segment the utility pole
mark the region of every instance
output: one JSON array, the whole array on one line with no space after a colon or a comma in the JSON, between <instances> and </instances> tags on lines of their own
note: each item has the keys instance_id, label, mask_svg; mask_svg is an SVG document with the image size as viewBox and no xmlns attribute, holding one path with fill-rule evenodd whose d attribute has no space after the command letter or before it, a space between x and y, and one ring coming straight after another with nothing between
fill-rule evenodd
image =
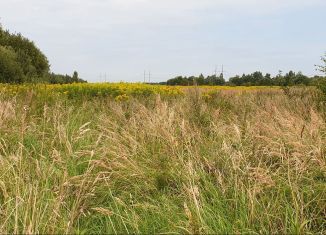
<instances>
[{"instance_id":1,"label":"utility pole","mask_svg":"<svg viewBox=\"0 0 326 235\"><path fill-rule=\"evenodd\" d=\"M151 81L151 72L149 70L149 84Z\"/></svg>"},{"instance_id":2,"label":"utility pole","mask_svg":"<svg viewBox=\"0 0 326 235\"><path fill-rule=\"evenodd\" d=\"M144 70L144 83L146 83L146 70Z\"/></svg>"},{"instance_id":3,"label":"utility pole","mask_svg":"<svg viewBox=\"0 0 326 235\"><path fill-rule=\"evenodd\" d=\"M221 75L223 79L224 78L224 74L225 70L224 69L224 65L222 63L222 70L218 72L221 72L220 77Z\"/></svg>"}]
</instances>

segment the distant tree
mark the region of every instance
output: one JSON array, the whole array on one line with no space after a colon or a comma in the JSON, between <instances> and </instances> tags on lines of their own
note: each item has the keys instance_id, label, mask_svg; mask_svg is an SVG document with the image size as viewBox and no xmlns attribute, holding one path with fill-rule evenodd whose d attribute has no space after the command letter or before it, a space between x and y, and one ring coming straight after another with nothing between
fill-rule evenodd
<instances>
[{"instance_id":1,"label":"distant tree","mask_svg":"<svg viewBox=\"0 0 326 235\"><path fill-rule=\"evenodd\" d=\"M185 86L190 84L187 83L189 83L187 79L181 76L179 76L168 80L167 83L167 85L173 85L171 86L177 85L181 85Z\"/></svg>"},{"instance_id":2,"label":"distant tree","mask_svg":"<svg viewBox=\"0 0 326 235\"><path fill-rule=\"evenodd\" d=\"M326 77L322 78L319 78L316 83L318 88L320 89L324 96L325 102L326 100ZM325 74L326 76L326 54L325 52L325 56L321 57L321 59L324 64L322 65L317 65L317 70Z\"/></svg>"},{"instance_id":3,"label":"distant tree","mask_svg":"<svg viewBox=\"0 0 326 235\"><path fill-rule=\"evenodd\" d=\"M77 83L85 83L86 81L78 77L78 73L75 71L72 76L66 74L66 75L57 74L53 73L49 74L49 79L48 79L51 84L62 84Z\"/></svg>"},{"instance_id":4,"label":"distant tree","mask_svg":"<svg viewBox=\"0 0 326 235\"><path fill-rule=\"evenodd\" d=\"M78 72L76 71L74 71L72 78L73 82L78 82L79 78L78 76Z\"/></svg>"},{"instance_id":5,"label":"distant tree","mask_svg":"<svg viewBox=\"0 0 326 235\"><path fill-rule=\"evenodd\" d=\"M196 79L198 79L194 76L191 76L185 79L187 79L187 85L189 86L190 84L190 86L195 84L196 83Z\"/></svg>"},{"instance_id":6,"label":"distant tree","mask_svg":"<svg viewBox=\"0 0 326 235\"><path fill-rule=\"evenodd\" d=\"M272 78L273 84L274 85L275 85L279 86L283 84L284 82L283 72L280 70L279 70L277 75L276 76Z\"/></svg>"},{"instance_id":7,"label":"distant tree","mask_svg":"<svg viewBox=\"0 0 326 235\"><path fill-rule=\"evenodd\" d=\"M208 85L224 85L225 83L225 81L222 74L218 77L216 75L208 76L205 80L205 84Z\"/></svg>"},{"instance_id":8,"label":"distant tree","mask_svg":"<svg viewBox=\"0 0 326 235\"><path fill-rule=\"evenodd\" d=\"M251 83L254 85L264 85L264 77L262 73L263 72L257 71L255 72L251 75L252 79Z\"/></svg>"},{"instance_id":9,"label":"distant tree","mask_svg":"<svg viewBox=\"0 0 326 235\"><path fill-rule=\"evenodd\" d=\"M242 78L239 78L241 77L237 75L233 77L232 77L229 79L229 83L232 85L239 86L243 84L243 82Z\"/></svg>"},{"instance_id":10,"label":"distant tree","mask_svg":"<svg viewBox=\"0 0 326 235\"><path fill-rule=\"evenodd\" d=\"M217 80L217 85L225 85L225 81L223 73L222 72Z\"/></svg>"},{"instance_id":11,"label":"distant tree","mask_svg":"<svg viewBox=\"0 0 326 235\"><path fill-rule=\"evenodd\" d=\"M254 85L258 86L265 85L271 85L272 83L272 79L270 78L270 74L266 74L265 76L259 71L257 71L251 74L244 74L240 77L241 76L236 76L229 79L230 83L237 86L250 86Z\"/></svg>"},{"instance_id":12,"label":"distant tree","mask_svg":"<svg viewBox=\"0 0 326 235\"><path fill-rule=\"evenodd\" d=\"M310 78L302 74L302 72L298 72L295 76L294 80L294 84L297 85L309 85L311 79L308 79Z\"/></svg>"},{"instance_id":13,"label":"distant tree","mask_svg":"<svg viewBox=\"0 0 326 235\"><path fill-rule=\"evenodd\" d=\"M284 83L281 85L286 86L294 85L295 75L296 77L295 71L294 73L291 69L289 72L285 74L284 79Z\"/></svg>"},{"instance_id":14,"label":"distant tree","mask_svg":"<svg viewBox=\"0 0 326 235\"><path fill-rule=\"evenodd\" d=\"M264 75L258 85L267 86L275 85L273 83L273 78L272 80L271 74L267 73L266 72L265 77Z\"/></svg>"},{"instance_id":15,"label":"distant tree","mask_svg":"<svg viewBox=\"0 0 326 235\"><path fill-rule=\"evenodd\" d=\"M200 74L198 78L196 80L197 85L205 85L205 76L204 78L203 74Z\"/></svg>"},{"instance_id":16,"label":"distant tree","mask_svg":"<svg viewBox=\"0 0 326 235\"><path fill-rule=\"evenodd\" d=\"M257 71L250 74L242 74L242 76L238 75L230 78L228 82L225 81L222 74L218 77L215 75L208 76L205 78L202 74L198 77L190 76L192 77L184 77L180 76L169 80L167 82L168 85L190 85L194 84L201 85L222 85L245 86L281 86L304 85L312 85L317 82L317 78L310 78L304 75L300 72L296 73L292 71L290 71L283 76L281 71L274 77L271 76L271 74L267 73L264 75L261 71Z\"/></svg>"},{"instance_id":17,"label":"distant tree","mask_svg":"<svg viewBox=\"0 0 326 235\"><path fill-rule=\"evenodd\" d=\"M214 81L214 85L224 85L225 83L224 74L223 73L219 73L221 74L217 77L216 77ZM215 78L215 75L214 76Z\"/></svg>"},{"instance_id":18,"label":"distant tree","mask_svg":"<svg viewBox=\"0 0 326 235\"><path fill-rule=\"evenodd\" d=\"M326 75L326 52L325 55L321 57L321 59L324 64L322 65L316 65L318 71L322 72L323 73Z\"/></svg>"}]
</instances>

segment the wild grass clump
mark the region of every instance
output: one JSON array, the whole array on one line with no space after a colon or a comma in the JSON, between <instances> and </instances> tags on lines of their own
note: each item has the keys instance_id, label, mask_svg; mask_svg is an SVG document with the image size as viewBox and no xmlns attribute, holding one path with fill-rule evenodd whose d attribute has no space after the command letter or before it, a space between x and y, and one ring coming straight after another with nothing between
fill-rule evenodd
<instances>
[{"instance_id":1,"label":"wild grass clump","mask_svg":"<svg viewBox=\"0 0 326 235\"><path fill-rule=\"evenodd\" d=\"M0 233L99 233L206 233L251 233L324 234L326 226L326 127L322 112L318 107L313 90L290 90L291 96L284 94L279 90L243 92L217 91L209 93L199 89L189 91L183 96L170 98L160 95L144 97L123 96L115 99L107 97L79 100L70 98L64 95L54 96L50 99L39 99L32 92L22 96L0 96Z\"/></svg>"}]
</instances>

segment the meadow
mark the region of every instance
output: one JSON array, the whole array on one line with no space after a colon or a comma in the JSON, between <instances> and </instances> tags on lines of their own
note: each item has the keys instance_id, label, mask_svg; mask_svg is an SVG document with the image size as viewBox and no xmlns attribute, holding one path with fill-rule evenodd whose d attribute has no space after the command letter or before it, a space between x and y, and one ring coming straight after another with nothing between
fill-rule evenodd
<instances>
[{"instance_id":1,"label":"meadow","mask_svg":"<svg viewBox=\"0 0 326 235\"><path fill-rule=\"evenodd\" d=\"M264 233L309 234L326 234L326 106L316 89L307 87L282 89L277 87L176 87L118 83L114 84L29 85L0 85L0 233L80 234L179 233L193 234L230 233L260 234Z\"/></svg>"}]
</instances>

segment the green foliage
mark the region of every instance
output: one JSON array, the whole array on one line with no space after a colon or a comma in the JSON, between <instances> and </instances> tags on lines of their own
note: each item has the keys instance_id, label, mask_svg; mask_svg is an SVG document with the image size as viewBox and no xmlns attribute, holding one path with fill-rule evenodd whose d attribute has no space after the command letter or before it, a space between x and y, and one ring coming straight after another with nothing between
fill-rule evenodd
<instances>
[{"instance_id":1,"label":"green foliage","mask_svg":"<svg viewBox=\"0 0 326 235\"><path fill-rule=\"evenodd\" d=\"M64 75L52 73L48 75L49 79L48 78L49 83L54 84L62 84L79 83L85 83L86 81L78 77L78 73L75 71L74 70L73 76L68 75Z\"/></svg>"},{"instance_id":2,"label":"green foliage","mask_svg":"<svg viewBox=\"0 0 326 235\"><path fill-rule=\"evenodd\" d=\"M319 79L317 83L317 88L322 92L323 100L326 100L326 78L321 78L323 79Z\"/></svg>"},{"instance_id":3,"label":"green foliage","mask_svg":"<svg viewBox=\"0 0 326 235\"><path fill-rule=\"evenodd\" d=\"M3 29L0 24L0 83L55 83L53 84L76 83L85 82L84 80L80 79L77 72L74 72L73 76L49 73L50 66L46 56L42 53L40 49L36 47L34 43L20 34L21 33L15 34Z\"/></svg>"},{"instance_id":4,"label":"green foliage","mask_svg":"<svg viewBox=\"0 0 326 235\"><path fill-rule=\"evenodd\" d=\"M317 86L322 93L324 97L325 100L326 98L326 77L317 77L316 82L315 82ZM326 76L326 52L324 57L321 57L321 59L324 64L325 65L317 65L317 70L324 73Z\"/></svg>"},{"instance_id":5,"label":"green foliage","mask_svg":"<svg viewBox=\"0 0 326 235\"><path fill-rule=\"evenodd\" d=\"M197 77L193 76L189 77L184 77L180 76L170 79L165 83L168 85L179 85L183 86L202 85L224 85L225 83L225 81L222 74L219 76L214 75L205 77L201 74Z\"/></svg>"},{"instance_id":6,"label":"green foliage","mask_svg":"<svg viewBox=\"0 0 326 235\"><path fill-rule=\"evenodd\" d=\"M17 55L13 49L9 47L6 47L0 46L0 82L3 83L18 83L22 82L24 77L23 72L17 60Z\"/></svg>"},{"instance_id":7,"label":"green foliage","mask_svg":"<svg viewBox=\"0 0 326 235\"><path fill-rule=\"evenodd\" d=\"M16 62L20 67L22 71L24 76L21 76L19 79L25 82L31 82L33 77L43 77L48 73L49 69L49 63L45 55L37 48L33 42L19 34L13 34L8 31L3 30L0 26L0 46L5 47L9 47L15 52L16 56ZM15 79L14 82L18 82Z\"/></svg>"},{"instance_id":8,"label":"green foliage","mask_svg":"<svg viewBox=\"0 0 326 235\"><path fill-rule=\"evenodd\" d=\"M326 76L326 52L325 55L321 57L321 59L323 63L323 65L316 65L318 71L319 71L325 74Z\"/></svg>"},{"instance_id":9,"label":"green foliage","mask_svg":"<svg viewBox=\"0 0 326 235\"><path fill-rule=\"evenodd\" d=\"M281 86L302 85L308 85L311 83L312 79L304 75L300 72L296 73L292 71L290 71L283 76L280 72L277 76L273 77L269 74L264 75L260 72L258 71L248 75L244 74L240 77L241 76L237 76L230 78L229 83L238 86Z\"/></svg>"},{"instance_id":10,"label":"green foliage","mask_svg":"<svg viewBox=\"0 0 326 235\"><path fill-rule=\"evenodd\" d=\"M264 75L261 71L257 71L251 74L244 74L241 76L238 75L230 78L228 83L224 81L223 73L218 76L214 75L205 77L201 74L199 77L190 76L192 77L185 77L179 76L169 80L165 83L160 84L175 85L187 86L198 85L206 85L210 86L219 85L247 86L281 86L304 85L312 85L314 78L310 78L304 75L300 72L296 73L292 71L290 71L283 76L280 72L277 76L273 77L268 72Z\"/></svg>"}]
</instances>

